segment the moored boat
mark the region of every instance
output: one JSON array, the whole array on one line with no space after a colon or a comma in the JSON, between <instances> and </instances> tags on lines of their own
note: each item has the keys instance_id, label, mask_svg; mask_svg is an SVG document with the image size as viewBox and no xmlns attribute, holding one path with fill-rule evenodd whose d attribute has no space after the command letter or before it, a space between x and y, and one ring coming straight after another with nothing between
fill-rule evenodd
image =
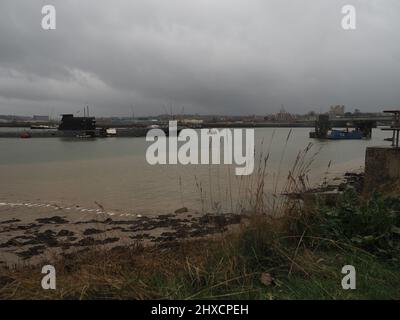
<instances>
[{"instance_id":1,"label":"moored boat","mask_svg":"<svg viewBox=\"0 0 400 320\"><path fill-rule=\"evenodd\" d=\"M31 125L31 129L34 130L52 130L52 129L56 130L57 128L56 126L40 125Z\"/></svg>"},{"instance_id":2,"label":"moored boat","mask_svg":"<svg viewBox=\"0 0 400 320\"><path fill-rule=\"evenodd\" d=\"M350 131L346 130L329 130L326 137L331 140L358 140L363 138L363 134L361 131L357 130Z\"/></svg>"}]
</instances>

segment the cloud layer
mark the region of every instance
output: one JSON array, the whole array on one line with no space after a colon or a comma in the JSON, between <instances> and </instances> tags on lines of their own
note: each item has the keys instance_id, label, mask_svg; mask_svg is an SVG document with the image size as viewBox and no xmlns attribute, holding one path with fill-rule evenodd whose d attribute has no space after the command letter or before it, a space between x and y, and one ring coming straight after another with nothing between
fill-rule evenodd
<instances>
[{"instance_id":1,"label":"cloud layer","mask_svg":"<svg viewBox=\"0 0 400 320\"><path fill-rule=\"evenodd\" d=\"M400 105L400 45L398 40L400 31L400 3L396 0L356 0L351 2L357 8L357 31L344 31L341 27L341 8L347 1L331 0L167 0L85 0L53 1L31 0L1 0L0 8L0 113L19 114L56 114L76 111L88 103L96 115L130 115L133 109L136 115L153 115L165 112L164 106L172 105L175 112L180 112L184 106L186 113L217 114L265 114L278 111L282 103L292 113L325 110L332 104L345 104L350 110L358 108L364 111L375 111ZM53 31L41 30L41 7L47 4L55 5L57 12L57 29Z\"/></svg>"}]
</instances>

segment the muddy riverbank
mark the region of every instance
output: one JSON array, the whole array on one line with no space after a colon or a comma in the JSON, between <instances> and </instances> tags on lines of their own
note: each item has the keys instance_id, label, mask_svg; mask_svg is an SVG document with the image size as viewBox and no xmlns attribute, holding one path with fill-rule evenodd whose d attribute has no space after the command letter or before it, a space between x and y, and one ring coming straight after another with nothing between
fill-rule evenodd
<instances>
[{"instance_id":1,"label":"muddy riverbank","mask_svg":"<svg viewBox=\"0 0 400 320\"><path fill-rule=\"evenodd\" d=\"M177 241L213 236L232 230L246 222L248 216L241 214L206 214L184 208L179 209L172 213L147 216L132 213L116 211L112 212L105 210L99 203L97 209L82 208L78 205L70 206L63 206L56 204L49 204L25 202L0 202L0 265L9 267L27 264L36 264L46 261L50 261L60 255L64 256L98 246L108 249L136 244L151 245L168 245ZM349 187L354 188L357 192L361 192L363 184L363 172L348 172L344 176L322 183L320 187L310 190L309 193L339 193ZM292 194L292 198L298 198Z\"/></svg>"},{"instance_id":2,"label":"muddy riverbank","mask_svg":"<svg viewBox=\"0 0 400 320\"><path fill-rule=\"evenodd\" d=\"M115 213L111 216L103 212L85 210L83 214L80 208L64 208L52 206L38 206L38 204L29 206L14 204L0 206L0 265L7 266L30 264L36 264L46 260L51 260L59 255L66 255L98 246L109 248L132 245L136 243L147 245L168 243L184 239L194 239L223 233L242 222L242 216L235 214L215 215L192 212L183 207L174 213L157 215L150 217L145 217L138 215L129 215L122 213Z\"/></svg>"}]
</instances>

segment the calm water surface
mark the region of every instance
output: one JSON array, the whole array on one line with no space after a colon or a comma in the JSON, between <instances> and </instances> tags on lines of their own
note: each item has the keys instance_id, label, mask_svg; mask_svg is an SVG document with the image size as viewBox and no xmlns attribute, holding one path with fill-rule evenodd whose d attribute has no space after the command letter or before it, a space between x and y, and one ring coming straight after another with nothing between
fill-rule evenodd
<instances>
[{"instance_id":1,"label":"calm water surface","mask_svg":"<svg viewBox=\"0 0 400 320\"><path fill-rule=\"evenodd\" d=\"M243 196L241 192L245 179L234 176L234 166L211 166L207 165L189 166L176 165L154 166L147 164L145 154L148 144L144 138L111 138L82 141L53 138L39 138L35 139L0 139L0 200L9 201L30 201L55 202L95 207L95 201L109 209L126 210L147 214L171 211L183 206L199 210L217 203L228 211L237 198ZM266 189L272 190L278 182L278 188L283 186L290 168L299 152L312 142L313 146L309 156L320 150L313 164L310 179L315 183L321 180L328 167L328 163L333 162L329 172L335 174L363 166L366 147L372 145L383 145L386 134L378 129L374 131L372 140L334 141L321 141L309 139L307 134L312 130L307 128L294 128L286 144L290 129L256 128L256 163L259 153L269 154Z\"/></svg>"}]
</instances>

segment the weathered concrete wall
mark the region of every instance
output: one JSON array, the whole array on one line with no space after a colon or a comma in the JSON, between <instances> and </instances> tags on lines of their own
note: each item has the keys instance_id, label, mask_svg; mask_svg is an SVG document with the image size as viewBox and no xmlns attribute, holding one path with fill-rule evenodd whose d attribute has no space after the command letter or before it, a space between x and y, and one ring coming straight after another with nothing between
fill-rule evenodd
<instances>
[{"instance_id":1,"label":"weathered concrete wall","mask_svg":"<svg viewBox=\"0 0 400 320\"><path fill-rule=\"evenodd\" d=\"M398 149L390 147L368 147L366 151L365 168L365 174L364 189L367 193L376 190L382 190L389 191L387 188L400 190L400 148Z\"/></svg>"}]
</instances>

